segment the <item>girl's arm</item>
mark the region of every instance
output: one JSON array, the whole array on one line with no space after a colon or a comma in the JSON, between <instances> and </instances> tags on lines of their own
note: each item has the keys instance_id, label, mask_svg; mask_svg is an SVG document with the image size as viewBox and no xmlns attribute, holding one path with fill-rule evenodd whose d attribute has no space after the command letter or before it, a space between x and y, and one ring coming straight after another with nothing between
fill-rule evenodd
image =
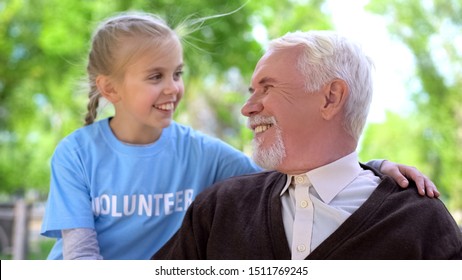
<instances>
[{"instance_id":1,"label":"girl's arm","mask_svg":"<svg viewBox=\"0 0 462 280\"><path fill-rule=\"evenodd\" d=\"M91 228L77 228L73 229L62 230L63 248L63 260L102 260L103 258L100 254L96 231Z\"/></svg>"}]
</instances>

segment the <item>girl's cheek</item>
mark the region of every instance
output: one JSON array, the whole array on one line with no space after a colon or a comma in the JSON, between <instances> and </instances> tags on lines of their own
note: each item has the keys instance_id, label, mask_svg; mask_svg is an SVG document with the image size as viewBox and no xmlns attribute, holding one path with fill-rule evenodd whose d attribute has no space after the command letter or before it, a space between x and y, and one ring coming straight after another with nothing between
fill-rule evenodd
<instances>
[{"instance_id":1,"label":"girl's cheek","mask_svg":"<svg viewBox=\"0 0 462 280\"><path fill-rule=\"evenodd\" d=\"M184 85L183 85L180 90L180 95L179 93L180 97L180 98L184 95L184 91L185 91Z\"/></svg>"}]
</instances>

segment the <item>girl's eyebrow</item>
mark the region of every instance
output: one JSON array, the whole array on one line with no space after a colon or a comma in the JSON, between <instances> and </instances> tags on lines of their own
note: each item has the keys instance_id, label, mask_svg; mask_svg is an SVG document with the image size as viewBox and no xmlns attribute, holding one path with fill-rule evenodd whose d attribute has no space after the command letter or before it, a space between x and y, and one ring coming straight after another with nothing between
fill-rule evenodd
<instances>
[{"instance_id":1,"label":"girl's eyebrow","mask_svg":"<svg viewBox=\"0 0 462 280\"><path fill-rule=\"evenodd\" d=\"M158 72L163 71L167 69L166 67L156 66L151 68L150 68L145 71L147 73ZM178 65L175 69L175 70L180 69L182 69L184 67L184 63L182 63Z\"/></svg>"}]
</instances>

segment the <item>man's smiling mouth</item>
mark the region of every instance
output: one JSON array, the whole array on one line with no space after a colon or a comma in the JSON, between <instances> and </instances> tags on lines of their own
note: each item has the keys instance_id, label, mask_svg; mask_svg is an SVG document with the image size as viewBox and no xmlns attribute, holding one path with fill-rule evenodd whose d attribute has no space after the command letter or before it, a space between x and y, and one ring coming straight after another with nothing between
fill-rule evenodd
<instances>
[{"instance_id":1,"label":"man's smiling mouth","mask_svg":"<svg viewBox=\"0 0 462 280\"><path fill-rule=\"evenodd\" d=\"M264 132L269 129L269 128L273 126L272 124L261 124L263 125L258 125L255 127L254 128L254 132L256 133L260 133Z\"/></svg>"},{"instance_id":2,"label":"man's smiling mouth","mask_svg":"<svg viewBox=\"0 0 462 280\"><path fill-rule=\"evenodd\" d=\"M249 117L247 125L250 129L254 131L255 134L263 133L275 125L276 125L276 121L274 117L266 116L257 115Z\"/></svg>"}]
</instances>

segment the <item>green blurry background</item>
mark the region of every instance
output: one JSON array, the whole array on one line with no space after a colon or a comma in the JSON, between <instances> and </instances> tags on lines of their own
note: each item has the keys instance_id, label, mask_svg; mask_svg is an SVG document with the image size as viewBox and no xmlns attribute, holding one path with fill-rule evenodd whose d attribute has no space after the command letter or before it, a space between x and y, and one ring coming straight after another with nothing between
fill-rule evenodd
<instances>
[{"instance_id":1,"label":"green blurry background","mask_svg":"<svg viewBox=\"0 0 462 280\"><path fill-rule=\"evenodd\" d=\"M332 16L324 0L187 0L129 0L125 1L47 0L0 0L0 201L6 203L22 198L31 203L40 203L46 199L49 180L49 160L58 141L83 124L83 117L86 112L85 67L91 33L99 21L115 12L129 10L141 10L162 15L173 27L189 16L200 17L230 12L243 5L242 9L228 16L210 20L198 31L192 34L185 46L185 79L186 94L175 116L176 120L223 139L243 151L249 152L252 135L240 114L240 109L245 100L252 71L264 48L266 39L280 36L289 31L315 29L334 29ZM413 55L415 72L407 84L414 106L402 113L388 112L383 122L368 123L361 142L360 157L363 162L373 158L384 158L416 167L430 177L437 185L442 194L442 199L461 225L462 193L462 98L462 0L404 0L370 0L366 6L367 11L386 19L388 29L393 39L405 45ZM101 117L112 112L108 106L101 111Z\"/></svg>"}]
</instances>

